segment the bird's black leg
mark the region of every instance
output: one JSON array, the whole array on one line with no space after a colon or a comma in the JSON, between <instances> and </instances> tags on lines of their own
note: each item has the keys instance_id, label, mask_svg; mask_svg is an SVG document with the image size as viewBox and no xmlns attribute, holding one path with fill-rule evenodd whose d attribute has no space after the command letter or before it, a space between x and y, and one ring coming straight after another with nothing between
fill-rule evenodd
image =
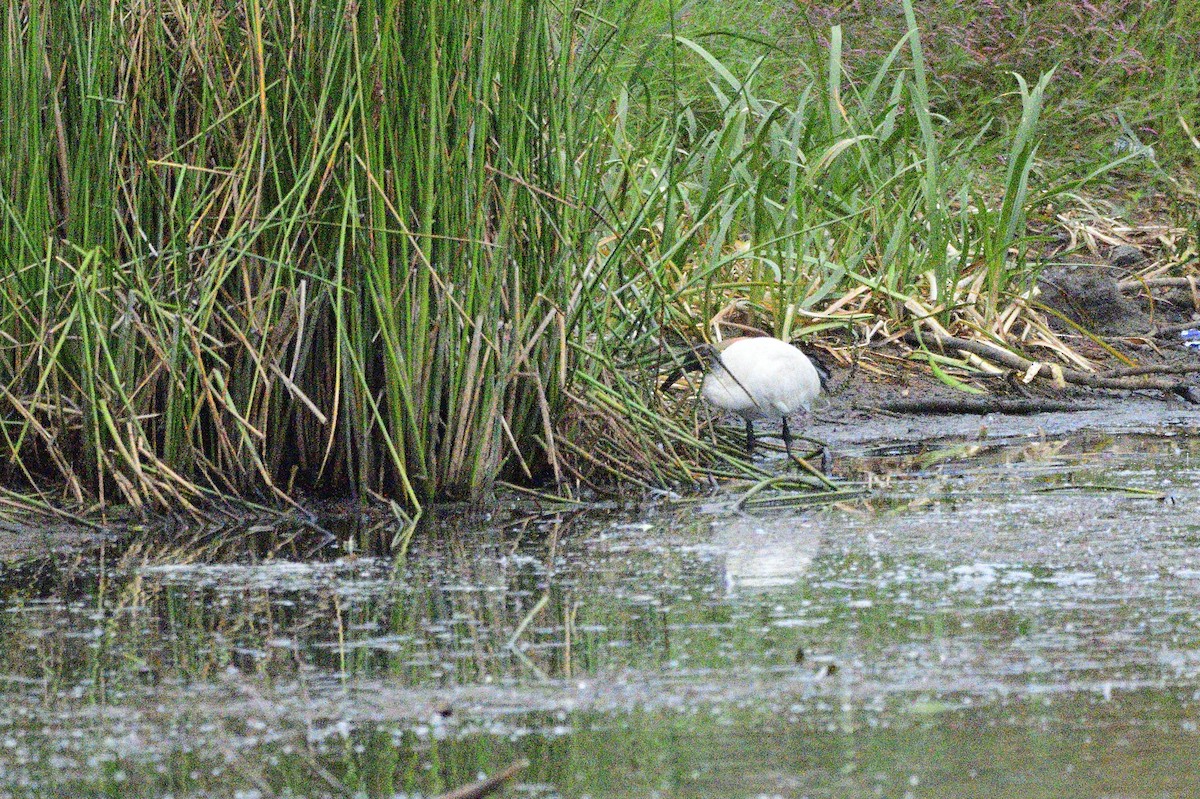
<instances>
[{"instance_id":1,"label":"bird's black leg","mask_svg":"<svg viewBox=\"0 0 1200 799\"><path fill-rule=\"evenodd\" d=\"M814 476L830 489L834 490L835 486L824 473L824 470L817 470L805 459L792 453L792 437L786 415L782 420L782 435L785 446L785 450L789 459L793 464ZM822 453L826 452L823 446Z\"/></svg>"},{"instance_id":2,"label":"bird's black leg","mask_svg":"<svg viewBox=\"0 0 1200 799\"><path fill-rule=\"evenodd\" d=\"M828 473L832 465L832 455L829 448L826 444L822 443L820 444L821 464L821 471L824 473Z\"/></svg>"},{"instance_id":3,"label":"bird's black leg","mask_svg":"<svg viewBox=\"0 0 1200 799\"><path fill-rule=\"evenodd\" d=\"M748 456L752 456L754 447L754 430L752 420L746 418L745 422L746 444L746 451Z\"/></svg>"}]
</instances>

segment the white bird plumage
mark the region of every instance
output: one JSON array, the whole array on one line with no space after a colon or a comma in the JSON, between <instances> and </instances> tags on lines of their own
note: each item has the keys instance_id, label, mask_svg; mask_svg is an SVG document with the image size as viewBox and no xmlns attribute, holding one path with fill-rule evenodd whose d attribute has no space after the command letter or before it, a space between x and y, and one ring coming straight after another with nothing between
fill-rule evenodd
<instances>
[{"instance_id":1,"label":"white bird plumage","mask_svg":"<svg viewBox=\"0 0 1200 799\"><path fill-rule=\"evenodd\" d=\"M791 457L791 434L787 418L801 411L807 413L822 391L823 373L799 348L779 339L770 337L741 337L726 340L714 346L702 345L696 349L684 368L698 366L706 361L707 371L701 386L701 395L711 406L739 415L745 420L747 452L752 452L754 444L753 421L760 419L781 419L783 438L787 452ZM677 372L664 384L664 388L674 382Z\"/></svg>"},{"instance_id":2,"label":"white bird plumage","mask_svg":"<svg viewBox=\"0 0 1200 799\"><path fill-rule=\"evenodd\" d=\"M776 338L759 337L731 339L718 348L718 357L714 358L702 383L702 395L708 403L718 408L738 414L748 421L759 419L782 419L801 410L807 412L821 391L821 375L807 356L794 346Z\"/></svg>"}]
</instances>

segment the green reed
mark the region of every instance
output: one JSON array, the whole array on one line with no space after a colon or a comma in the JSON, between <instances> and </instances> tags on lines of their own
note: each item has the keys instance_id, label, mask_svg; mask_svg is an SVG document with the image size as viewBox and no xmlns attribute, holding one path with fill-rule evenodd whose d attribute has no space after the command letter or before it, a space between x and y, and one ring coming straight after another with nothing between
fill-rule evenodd
<instances>
[{"instance_id":1,"label":"green reed","mask_svg":"<svg viewBox=\"0 0 1200 799\"><path fill-rule=\"evenodd\" d=\"M591 92L605 74L606 32L539 0L510 3L421 2L204 3L60 4L10 0L4 22L0 102L9 121L0 145L8 173L0 180L0 259L3 264L0 424L11 477L43 487L58 479L70 495L161 507L196 504L207 493L290 497L299 490L396 497L413 510L434 496L477 496L498 476L534 477L556 463L555 423L566 366L564 315L583 260L575 250L596 224L587 203Z\"/></svg>"}]
</instances>

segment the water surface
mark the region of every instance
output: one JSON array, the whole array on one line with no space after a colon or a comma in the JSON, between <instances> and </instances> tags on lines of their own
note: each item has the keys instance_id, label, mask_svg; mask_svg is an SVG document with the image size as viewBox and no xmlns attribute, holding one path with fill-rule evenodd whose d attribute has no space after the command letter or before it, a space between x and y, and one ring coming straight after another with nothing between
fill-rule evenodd
<instances>
[{"instance_id":1,"label":"water surface","mask_svg":"<svg viewBox=\"0 0 1200 799\"><path fill-rule=\"evenodd\" d=\"M604 508L537 507L515 500L487 514L443 519L418 535L402 561L382 553L396 532L355 517L300 523L166 531L7 573L0 596L0 796L435 796L524 758L530 761L506 795L536 797L1182 797L1200 794L1200 510L1200 439L1181 428L1168 436L1077 432L1070 435L859 446L838 458L841 478L870 487L862 496L827 507L734 507L740 488L693 500Z\"/></svg>"}]
</instances>

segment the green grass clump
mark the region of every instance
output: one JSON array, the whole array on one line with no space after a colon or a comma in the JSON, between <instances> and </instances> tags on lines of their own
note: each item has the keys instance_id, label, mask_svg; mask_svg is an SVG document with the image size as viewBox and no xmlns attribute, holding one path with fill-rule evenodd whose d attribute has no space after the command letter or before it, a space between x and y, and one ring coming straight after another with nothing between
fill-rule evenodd
<instances>
[{"instance_id":1,"label":"green grass clump","mask_svg":"<svg viewBox=\"0 0 1200 799\"><path fill-rule=\"evenodd\" d=\"M599 248L597 274L607 291L583 293L598 306L588 312L610 325L591 338L581 364L588 374L605 371L598 364L652 364L673 360L672 345L750 330L792 339L832 328L899 330L929 325L1004 345L1023 337L1060 354L1068 350L1030 310L1038 269L1030 220L1044 226L1077 201L1078 191L1145 160L1136 150L1102 152L1081 170L1048 166L1041 157L1046 141L1045 114L1058 74L1052 69L1034 79L1004 74L1007 90L994 104L1000 118L948 119L913 5L905 3L904 30L882 57L851 63L843 29L835 25L827 34L822 63L809 62L790 99L781 103L758 90L777 54L762 56L738 69L695 40L680 35L659 37L658 49L633 64L610 126L604 200L617 229ZM595 405L613 408L610 424L640 429L640 441L623 440L606 454L633 472L648 453L669 457L687 444L641 408L659 408L652 379L628 380L628 367L592 389L605 395ZM702 67L710 82L703 96L663 98L653 80L666 63L675 74L692 74ZM936 373L953 386L963 384L934 365Z\"/></svg>"},{"instance_id":2,"label":"green grass clump","mask_svg":"<svg viewBox=\"0 0 1200 799\"><path fill-rule=\"evenodd\" d=\"M993 136L1009 131L1020 122L1005 96L1011 89L1011 72L1031 78L1054 70L1058 77L1045 107L1043 156L1051 162L1086 163L1107 156L1114 143L1125 134L1121 120L1177 174L1187 174L1196 164L1197 152L1179 121L1181 117L1194 129L1200 110L1200 66L1193 55L1200 50L1200 2L1158 3L1147 0L1099 0L1093 4L1064 0L1046 0L1034 4L925 2L913 5L929 74L931 109L962 130L975 128L980 119L996 119ZM786 102L824 67L834 25L841 27L848 82L866 85L908 26L902 5L884 0L796 3L773 0L755 3L664 0L607 0L613 10L640 9L633 38L648 43L660 35L679 34L699 42L732 70L744 69L760 57L765 59L757 84L762 95ZM701 65L694 62L674 65L643 81L659 102L669 102L678 94L699 98L711 76Z\"/></svg>"}]
</instances>

